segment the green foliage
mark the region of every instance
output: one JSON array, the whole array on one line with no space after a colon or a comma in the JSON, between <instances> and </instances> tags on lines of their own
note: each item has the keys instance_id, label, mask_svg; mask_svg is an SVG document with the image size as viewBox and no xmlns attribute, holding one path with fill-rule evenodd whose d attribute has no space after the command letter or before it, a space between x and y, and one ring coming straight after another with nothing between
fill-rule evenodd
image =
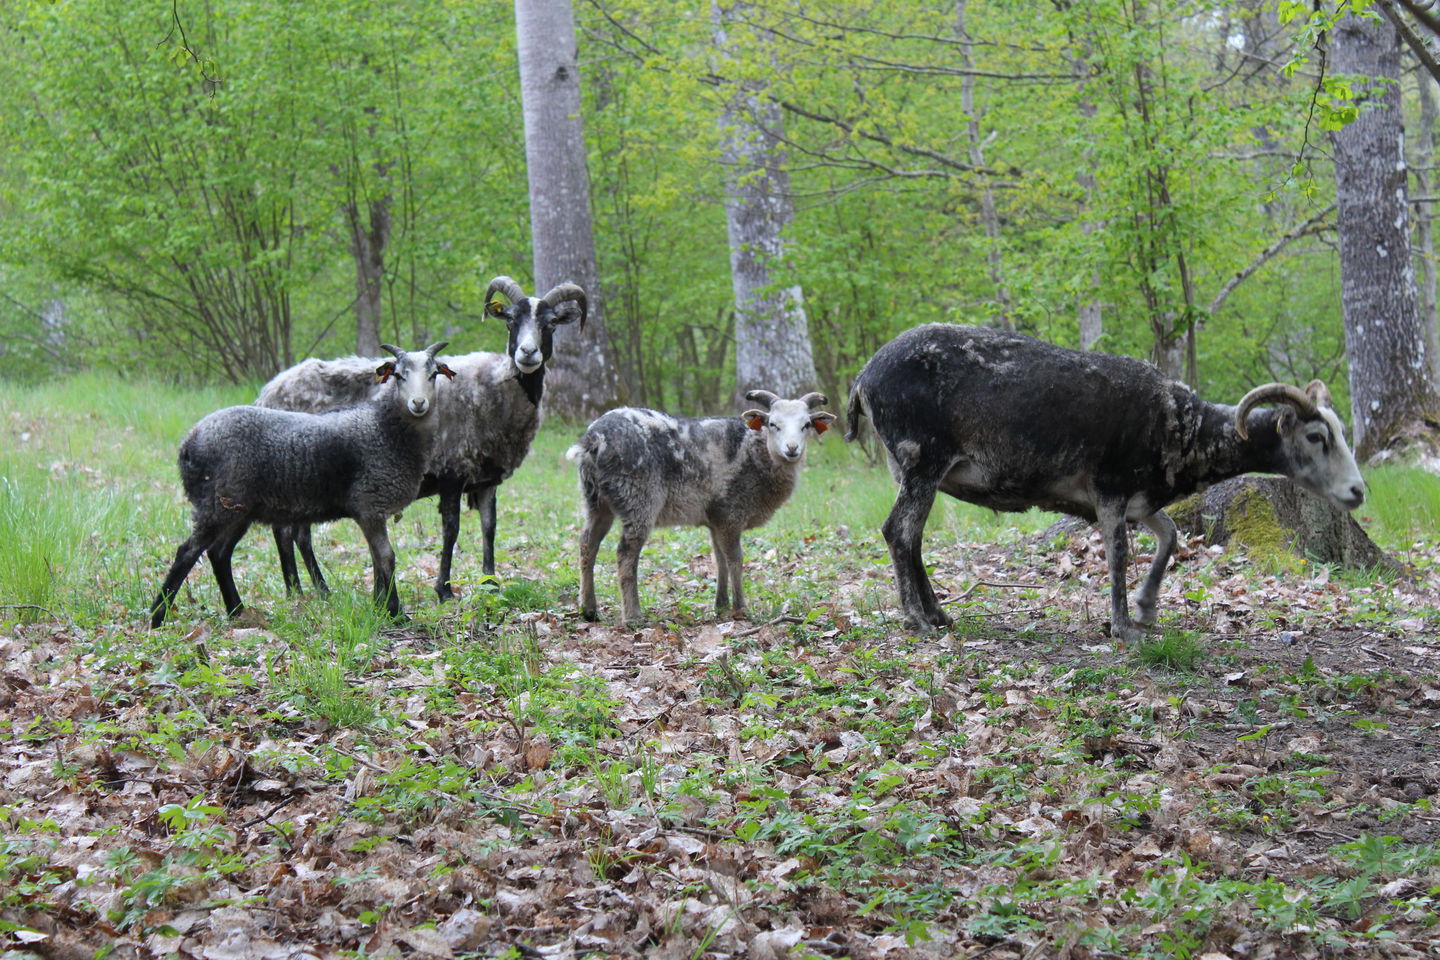
<instances>
[{"instance_id":1,"label":"green foliage","mask_svg":"<svg viewBox=\"0 0 1440 960\"><path fill-rule=\"evenodd\" d=\"M600 0L577 6L593 204L607 320L629 400L689 413L728 411L732 401L731 297L719 117L735 85L759 81L783 109L797 212L783 279L802 286L822 390L838 399L873 348L899 330L926 321L1008 322L1064 344L1077 341L1076 304L1103 304L1105 349L1150 356L1197 330L1198 387L1227 399L1260 380L1325 378L1343 406L1343 352L1334 272L1324 248L1300 239L1209 313L1220 287L1282 233L1313 215L1326 197L1285 188L1293 173L1276 144L1303 136L1311 90L1305 81L1255 71L1272 53L1230 3L1069 3L1043 17L1016 5L972 4L965 20L977 77L962 76L953 11L932 5L835 0L819 9L790 0L755 6L717 56L710 8L652 0ZM182 14L190 51L177 44L170 8L105 0L29 1L0 41L0 104L14 120L0 129L14 162L0 177L0 275L8 292L0 307L9 378L84 363L210 378L255 379L301 356L348 353L355 282L352 226L388 209L382 338L405 343L445 335L463 349L499 347L504 331L481 321L480 292L491 274L529 275L526 183L508 2L257 6L228 0ZM1348 103L1344 78L1328 77L1320 99L1334 113ZM981 193L995 203L1000 235L987 236ZM1307 10L1307 31L1325 27Z\"/></svg>"}]
</instances>

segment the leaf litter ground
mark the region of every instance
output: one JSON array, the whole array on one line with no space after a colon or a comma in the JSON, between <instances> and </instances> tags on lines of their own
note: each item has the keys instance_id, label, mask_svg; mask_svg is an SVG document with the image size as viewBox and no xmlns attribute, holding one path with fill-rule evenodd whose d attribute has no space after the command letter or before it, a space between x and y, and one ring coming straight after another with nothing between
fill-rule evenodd
<instances>
[{"instance_id":1,"label":"leaf litter ground","mask_svg":"<svg viewBox=\"0 0 1440 960\"><path fill-rule=\"evenodd\" d=\"M1267 575L1237 555L1190 545L1161 602L1170 623L1155 642L1124 650L1105 638L1105 568L1095 536L932 547L937 583L952 585L953 631L915 639L895 621L884 553L841 530L794 546L751 544L756 622L707 618L709 564L697 536L647 551L643 594L662 623L636 631L576 621L572 584L545 592L554 570L534 559L503 587L479 586L431 620L360 639L330 638L303 652L260 617L240 626L200 618L178 643L127 625L87 634L59 622L23 625L0 639L0 714L11 733L0 761L0 932L13 957L169 956L229 960L347 956L676 957L1411 957L1440 955L1440 639L1435 567L1394 583L1348 580L1324 567ZM270 610L325 623L325 602L273 600Z\"/></svg>"}]
</instances>

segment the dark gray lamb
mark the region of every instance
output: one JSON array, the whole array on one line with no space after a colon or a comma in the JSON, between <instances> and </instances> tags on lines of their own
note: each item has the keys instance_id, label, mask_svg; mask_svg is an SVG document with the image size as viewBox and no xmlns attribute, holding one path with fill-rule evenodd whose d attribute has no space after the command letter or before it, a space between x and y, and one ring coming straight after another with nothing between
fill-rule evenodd
<instances>
[{"instance_id":1,"label":"dark gray lamb","mask_svg":"<svg viewBox=\"0 0 1440 960\"><path fill-rule=\"evenodd\" d=\"M1111 632L1117 638L1134 641L1155 619L1158 592L1178 535L1163 507L1213 483L1248 472L1280 473L1340 509L1353 510L1364 501L1364 484L1324 385L1314 380L1304 390L1278 382L1254 388L1235 407L1207 402L1148 363L1128 357L1067 349L1021 335L959 325L933 324L906 331L879 349L858 375L849 400L847 440L855 439L864 417L872 421L900 490L882 530L893 560L903 618L920 631L949 624L926 574L921 551L922 534L937 491L1002 512L1037 506L1098 522L1106 548L1111 585ZM1135 600L1139 617L1132 623L1126 598L1127 522L1143 523L1157 538L1155 558ZM1278 410L1255 409L1274 402L1284 405Z\"/></svg>"},{"instance_id":2,"label":"dark gray lamb","mask_svg":"<svg viewBox=\"0 0 1440 960\"><path fill-rule=\"evenodd\" d=\"M374 566L374 595L393 618L401 613L393 580L395 559L385 521L415 499L434 447L437 420L433 414L437 375L454 376L453 371L434 356L447 344L440 342L412 354L385 344L397 358L371 368L382 387L371 400L344 410L321 414L282 411L253 406L232 406L206 416L189 431L179 449L179 474L192 507L193 531L177 552L152 609L151 628L159 628L199 555L207 552L228 614L234 617L244 610L231 571L231 553L251 524L308 524L348 517L356 520L368 541Z\"/></svg>"},{"instance_id":3,"label":"dark gray lamb","mask_svg":"<svg viewBox=\"0 0 1440 960\"><path fill-rule=\"evenodd\" d=\"M510 334L506 353L477 352L445 358L455 373L454 380L441 383L437 398L437 449L418 496L438 495L442 527L442 545L435 589L441 601L452 599L451 570L459 528L461 495L467 493L470 506L480 510L483 539L482 573L495 575L496 488L523 463L540 424L546 363L553 353L554 328L578 320L583 330L586 314L586 297L579 285L562 282L542 297L528 297L510 277L500 275L491 281L486 293L486 312L505 321ZM374 359L351 357L334 360L309 359L282 372L265 385L256 401L259 406L314 412L337 409L363 401L372 393ZM326 584L314 555L309 526L275 528L275 536L287 591L301 590L292 545L298 546L314 586L323 593ZM512 302L508 308L490 298L498 291Z\"/></svg>"},{"instance_id":4,"label":"dark gray lamb","mask_svg":"<svg viewBox=\"0 0 1440 960\"><path fill-rule=\"evenodd\" d=\"M566 456L578 463L586 516L580 540L581 616L590 622L598 619L593 572L598 546L618 516L623 527L617 553L624 623L635 624L643 618L637 587L638 557L655 526L706 526L710 531L717 573L716 611L724 613L733 596L733 611L743 612L741 531L763 525L790 496L796 484L809 438L824 433L836 415L813 409L827 400L815 392L798 399L783 399L765 390L748 392L747 399L765 403L768 410L750 409L739 418L678 418L654 410L630 408L615 409L594 420Z\"/></svg>"}]
</instances>

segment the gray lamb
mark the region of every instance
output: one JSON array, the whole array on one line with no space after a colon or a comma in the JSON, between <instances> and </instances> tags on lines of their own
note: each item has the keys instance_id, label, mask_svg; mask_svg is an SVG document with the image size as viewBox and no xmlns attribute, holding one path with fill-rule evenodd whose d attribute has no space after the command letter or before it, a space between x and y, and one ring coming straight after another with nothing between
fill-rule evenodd
<instances>
[{"instance_id":1,"label":"gray lamb","mask_svg":"<svg viewBox=\"0 0 1440 960\"><path fill-rule=\"evenodd\" d=\"M371 369L382 385L372 400L344 410L321 414L282 411L253 406L228 407L206 416L189 431L179 449L179 473L192 508L193 530L178 550L152 609L151 628L159 628L199 555L207 552L228 614L234 617L244 610L230 569L233 550L251 524L308 524L348 517L355 519L367 538L374 566L374 596L394 618L401 613L394 584L394 559L385 520L415 499L433 449L437 420L433 414L437 375L454 376L454 372L434 356L446 345L443 341L411 354L385 344L396 358Z\"/></svg>"},{"instance_id":2,"label":"gray lamb","mask_svg":"<svg viewBox=\"0 0 1440 960\"><path fill-rule=\"evenodd\" d=\"M540 424L546 362L552 356L555 327L578 320L583 330L587 303L583 289L572 283L561 283L542 297L527 297L517 283L506 275L492 279L486 293L486 312L506 321L510 336L506 353L477 352L445 358L455 373L454 381L442 382L437 397L437 449L417 497L438 495L442 526L442 546L435 588L441 602L452 598L451 569L459 529L461 494L468 494L470 507L481 510L484 575L495 575L496 487L511 476L524 460ZM272 408L317 412L342 408L365 400L373 389L373 359L351 357L332 360L309 359L276 375L262 390L255 404ZM314 555L309 526L277 527L274 531L287 590L298 591L301 587L291 544L298 546L313 584L321 592L327 588ZM498 291L512 302L508 308L490 298Z\"/></svg>"},{"instance_id":3,"label":"gray lamb","mask_svg":"<svg viewBox=\"0 0 1440 960\"><path fill-rule=\"evenodd\" d=\"M819 392L796 399L782 399L767 390L750 391L745 398L766 403L767 410L751 409L738 418L678 418L654 410L627 408L612 410L593 422L566 456L578 464L586 514L580 540L581 616L590 622L598 619L593 572L598 548L617 516L623 523L617 554L623 621L632 625L643 618L637 584L638 556L655 526L705 526L710 530L717 575L716 612L724 613L733 596L733 611L743 612L741 531L763 525L792 494L810 437L823 433L836 418L834 414L813 409L827 401Z\"/></svg>"}]
</instances>

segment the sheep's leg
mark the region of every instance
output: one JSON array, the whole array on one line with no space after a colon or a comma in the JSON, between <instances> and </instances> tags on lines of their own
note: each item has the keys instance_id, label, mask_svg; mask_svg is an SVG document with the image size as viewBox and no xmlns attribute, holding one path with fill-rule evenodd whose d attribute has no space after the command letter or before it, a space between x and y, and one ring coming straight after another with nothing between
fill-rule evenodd
<instances>
[{"instance_id":1,"label":"sheep's leg","mask_svg":"<svg viewBox=\"0 0 1440 960\"><path fill-rule=\"evenodd\" d=\"M1105 547L1110 579L1112 612L1111 623L1111 634L1115 639L1127 642L1135 642L1143 637L1143 631L1132 622L1129 615L1126 582L1128 559L1128 538L1123 500L1102 500L1097 506L1097 519Z\"/></svg>"},{"instance_id":2,"label":"sheep's leg","mask_svg":"<svg viewBox=\"0 0 1440 960\"><path fill-rule=\"evenodd\" d=\"M598 610L594 582L594 568L600 544L613 525L614 513L607 508L597 504L587 504L586 519L580 536L581 618L589 623L598 620Z\"/></svg>"},{"instance_id":3,"label":"sheep's leg","mask_svg":"<svg viewBox=\"0 0 1440 960\"><path fill-rule=\"evenodd\" d=\"M497 488L490 485L477 495L482 529L483 549L483 560L482 571L487 576L495 576L495 544Z\"/></svg>"},{"instance_id":4,"label":"sheep's leg","mask_svg":"<svg viewBox=\"0 0 1440 960\"><path fill-rule=\"evenodd\" d=\"M439 488L439 510L442 522L442 547L435 589L442 603L454 598L451 582L453 555L458 536L460 522L462 486L459 482L443 482Z\"/></svg>"},{"instance_id":5,"label":"sheep's leg","mask_svg":"<svg viewBox=\"0 0 1440 960\"><path fill-rule=\"evenodd\" d=\"M374 571L374 597L377 604L383 603L389 616L398 620L401 615L397 587L394 581L395 555L389 540L385 517L356 518L366 538L370 549Z\"/></svg>"},{"instance_id":6,"label":"sheep's leg","mask_svg":"<svg viewBox=\"0 0 1440 960\"><path fill-rule=\"evenodd\" d=\"M1157 619L1156 607L1159 590L1170 559L1176 546L1178 538L1175 523L1162 511L1158 511L1141 521L1156 537L1155 555L1145 581L1135 597L1136 623L1146 626L1154 625Z\"/></svg>"},{"instance_id":7,"label":"sheep's leg","mask_svg":"<svg viewBox=\"0 0 1440 960\"><path fill-rule=\"evenodd\" d=\"M744 599L742 587L743 556L739 529L712 530L712 543L716 557L717 581L716 612L722 614L729 612L736 617L744 613ZM733 597L733 605L728 601Z\"/></svg>"},{"instance_id":8,"label":"sheep's leg","mask_svg":"<svg viewBox=\"0 0 1440 960\"><path fill-rule=\"evenodd\" d=\"M287 596L293 596L303 593L295 560L294 552L296 528L286 524L273 524L272 529Z\"/></svg>"},{"instance_id":9,"label":"sheep's leg","mask_svg":"<svg viewBox=\"0 0 1440 960\"><path fill-rule=\"evenodd\" d=\"M161 626L181 587L201 555L213 544L222 532L222 528L217 526L201 527L197 525L190 536L177 549L174 559L151 610L151 629Z\"/></svg>"},{"instance_id":10,"label":"sheep's leg","mask_svg":"<svg viewBox=\"0 0 1440 960\"><path fill-rule=\"evenodd\" d=\"M301 524L293 527L294 543L298 548L313 586L317 593L323 596L328 596L329 589L314 553L312 537L312 527L308 524ZM296 577L298 591L298 573Z\"/></svg>"},{"instance_id":11,"label":"sheep's leg","mask_svg":"<svg viewBox=\"0 0 1440 960\"><path fill-rule=\"evenodd\" d=\"M716 577L716 592L715 607L717 615L726 613L729 605L729 563L723 535L719 529L711 527L709 531L712 545Z\"/></svg>"},{"instance_id":12,"label":"sheep's leg","mask_svg":"<svg viewBox=\"0 0 1440 960\"><path fill-rule=\"evenodd\" d=\"M639 624L644 618L638 594L638 561L640 553L650 534L652 528L642 521L623 521L621 537L617 549L618 574L622 596L622 621L628 625Z\"/></svg>"},{"instance_id":13,"label":"sheep's leg","mask_svg":"<svg viewBox=\"0 0 1440 960\"><path fill-rule=\"evenodd\" d=\"M233 618L243 613L244 608L234 581L231 560L235 548L249 526L248 522L227 530L213 542L207 553L228 615Z\"/></svg>"},{"instance_id":14,"label":"sheep's leg","mask_svg":"<svg viewBox=\"0 0 1440 960\"><path fill-rule=\"evenodd\" d=\"M922 463L911 466L903 475L895 503L882 528L895 571L902 613L906 623L912 629L924 631L932 627L947 627L952 621L940 606L924 567L922 552L922 536L937 490L945 472L943 465Z\"/></svg>"}]
</instances>

